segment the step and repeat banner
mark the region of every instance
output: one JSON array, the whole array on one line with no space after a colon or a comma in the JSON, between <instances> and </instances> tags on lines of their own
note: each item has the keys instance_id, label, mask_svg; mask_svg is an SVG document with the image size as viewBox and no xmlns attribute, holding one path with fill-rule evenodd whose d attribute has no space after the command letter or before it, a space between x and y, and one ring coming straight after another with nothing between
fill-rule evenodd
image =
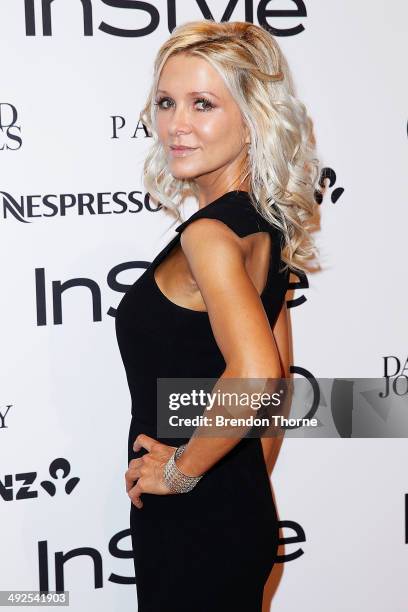
<instances>
[{"instance_id":1,"label":"step and repeat banner","mask_svg":"<svg viewBox=\"0 0 408 612\"><path fill-rule=\"evenodd\" d=\"M138 117L149 88L154 56L175 25L194 19L247 20L265 27L276 37L291 66L299 98L305 103L314 123L325 194L321 206L321 229L317 237L323 271L300 279L293 275L290 308L294 341L294 371L298 377L382 377L392 392L407 386L408 336L406 322L405 242L407 225L407 5L405 1L249 0L0 0L0 252L1 256L0 341L0 590L68 590L72 610L124 611L137 609L129 524L129 500L125 488L130 397L114 331L116 308L123 294L174 234L172 219L151 201L142 184L142 163L151 140ZM285 439L271 478L282 527L282 546L268 586L276 591L270 609L282 612L406 611L408 563L408 448L405 438L355 438L339 436L332 439ZM371 416L383 422L387 415L379 411ZM184 209L186 219L196 208Z\"/></svg>"}]
</instances>

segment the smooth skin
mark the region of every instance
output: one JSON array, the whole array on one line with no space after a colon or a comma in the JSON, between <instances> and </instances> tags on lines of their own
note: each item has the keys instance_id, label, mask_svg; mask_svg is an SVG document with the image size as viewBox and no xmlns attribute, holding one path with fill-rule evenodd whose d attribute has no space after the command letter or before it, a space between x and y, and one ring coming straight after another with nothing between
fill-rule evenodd
<instances>
[{"instance_id":1,"label":"smooth skin","mask_svg":"<svg viewBox=\"0 0 408 612\"><path fill-rule=\"evenodd\" d=\"M266 280L271 236L265 231L241 238L219 220L202 218L187 226L180 238L180 245L156 270L155 279L160 288L173 302L188 308L207 311L214 336L226 363L226 368L219 380L226 378L259 379L288 378L291 355L288 314L285 302L272 331L260 298ZM238 107L218 72L206 60L183 53L169 58L162 71L156 96L158 137L167 155L169 170L175 178L194 180L199 189L199 209L228 192L237 189L248 191L249 184L246 169L247 153L250 142L249 132ZM163 495L174 494L163 481L163 469L176 447L166 445L147 435L139 434L133 445L134 452L143 448L149 451L140 458L131 460L125 475L126 489L134 505L139 509L143 508L142 493ZM198 427L176 464L187 475L197 476L205 473L240 441L239 437L214 438L200 437ZM278 438L261 438L264 456L267 464ZM185 153L174 154L173 146L184 146L192 148Z\"/></svg>"}]
</instances>

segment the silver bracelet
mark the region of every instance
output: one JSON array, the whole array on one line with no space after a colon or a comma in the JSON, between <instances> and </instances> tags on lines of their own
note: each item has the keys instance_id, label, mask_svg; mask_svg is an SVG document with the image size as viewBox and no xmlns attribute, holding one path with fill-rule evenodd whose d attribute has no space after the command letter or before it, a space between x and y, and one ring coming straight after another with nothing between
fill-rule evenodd
<instances>
[{"instance_id":1,"label":"silver bracelet","mask_svg":"<svg viewBox=\"0 0 408 612\"><path fill-rule=\"evenodd\" d=\"M173 491L177 493L183 493L191 491L196 485L202 477L203 475L195 477L186 475L178 469L175 460L184 452L186 445L185 443L176 449L165 465L164 470L164 479L168 487Z\"/></svg>"}]
</instances>

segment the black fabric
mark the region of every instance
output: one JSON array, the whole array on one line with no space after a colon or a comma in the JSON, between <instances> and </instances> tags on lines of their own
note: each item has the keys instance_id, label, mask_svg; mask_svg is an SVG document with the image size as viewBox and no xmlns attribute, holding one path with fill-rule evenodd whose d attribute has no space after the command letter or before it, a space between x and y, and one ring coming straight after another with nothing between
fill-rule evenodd
<instances>
[{"instance_id":1,"label":"black fabric","mask_svg":"<svg viewBox=\"0 0 408 612\"><path fill-rule=\"evenodd\" d=\"M130 503L130 525L133 549L139 612L261 612L263 588L274 562L278 544L277 517L260 439L244 438L206 473L195 488L188 493L164 496L142 493L143 509L138 509ZM198 211L176 228L177 234L159 254L124 296L119 305L116 318L117 339L125 368L132 401L128 446L128 461L147 452L143 449L136 454L131 447L138 433L144 433L175 447L189 440L180 438L158 438L156 430L156 377L220 377L225 368L225 361L215 341L207 313L182 307L170 301L159 289L154 278L154 269L179 242L182 231L194 220L204 217L218 219L226 224L241 237L260 231L272 232L272 247L268 279L261 298L271 326L275 324L287 291L289 274L280 270L281 233L270 226L253 207L247 192L236 191L225 194Z\"/></svg>"}]
</instances>

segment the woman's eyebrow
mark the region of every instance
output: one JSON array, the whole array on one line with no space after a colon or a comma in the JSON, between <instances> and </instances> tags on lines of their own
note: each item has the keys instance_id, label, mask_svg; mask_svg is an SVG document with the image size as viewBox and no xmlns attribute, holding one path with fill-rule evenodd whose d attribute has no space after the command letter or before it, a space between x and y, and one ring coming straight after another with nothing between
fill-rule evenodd
<instances>
[{"instance_id":1,"label":"woman's eyebrow","mask_svg":"<svg viewBox=\"0 0 408 612\"><path fill-rule=\"evenodd\" d=\"M218 96L212 92L208 91L191 91L193 92L189 92L188 95L194 95L209 94L219 99L219 96ZM170 95L166 90L158 89L157 92L163 93L169 95Z\"/></svg>"}]
</instances>

